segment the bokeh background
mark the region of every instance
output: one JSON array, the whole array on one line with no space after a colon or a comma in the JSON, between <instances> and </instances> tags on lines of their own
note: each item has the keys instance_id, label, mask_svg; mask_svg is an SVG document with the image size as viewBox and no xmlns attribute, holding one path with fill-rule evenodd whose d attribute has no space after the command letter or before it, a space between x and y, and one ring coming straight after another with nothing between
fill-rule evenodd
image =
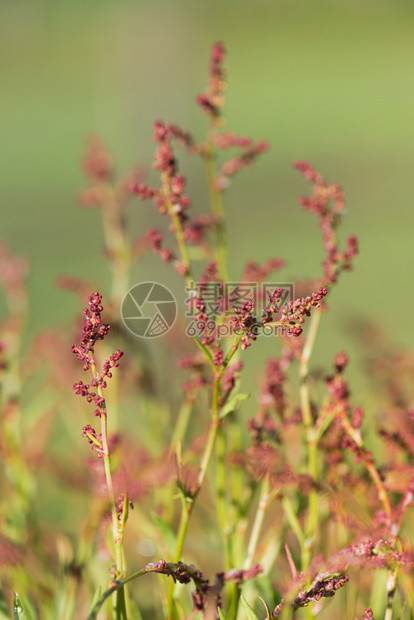
<instances>
[{"instance_id":1,"label":"bokeh background","mask_svg":"<svg viewBox=\"0 0 414 620\"><path fill-rule=\"evenodd\" d=\"M181 124L202 139L207 123L193 99L205 87L210 44L221 38L228 49L227 129L268 140L273 148L251 169L236 177L226 196L230 251L230 275L237 280L245 260L281 256L288 260L281 279L318 276L322 250L316 217L301 210L296 197L309 189L290 163L296 158L308 158L330 181L338 181L346 190L348 208L341 238L352 232L359 236L361 252L354 272L345 274L331 296L330 311L321 328L320 360L342 348L356 346L348 327L355 318L377 320L395 345L414 345L414 334L411 325L414 303L412 250L414 226L412 182L414 155L414 5L403 0L348 1L309 0L145 1L101 1L9 2L1 1L0 50L2 59L0 176L1 236L9 240L13 252L26 255L31 261L29 335L40 327L61 324L79 310L77 300L54 286L57 274L65 273L82 276L104 292L109 276L102 254L102 233L98 212L79 207L76 193L87 184L80 166L86 136L99 133L110 149L122 174L137 163L147 168L150 180L153 151L152 122L158 118ZM171 285L178 298L182 297L182 281L155 256L146 255L136 269L131 282L154 279ZM131 238L144 233L147 228L164 224L150 204L135 200L129 206ZM203 172L199 162L183 158L195 210L202 212L208 209Z\"/></svg>"},{"instance_id":2,"label":"bokeh background","mask_svg":"<svg viewBox=\"0 0 414 620\"><path fill-rule=\"evenodd\" d=\"M353 312L381 319L393 341L413 344L414 338L410 325L414 300L412 277L414 122L414 48L413 3L402 0L349 1L315 0L139 1L99 1L1 2L0 45L2 72L0 132L2 236L8 239L14 252L26 254L31 259L32 326L45 325L75 310L68 298L53 285L57 273L72 273L105 282L105 269L100 256L102 237L97 213L83 210L76 203L76 193L86 183L79 165L85 136L97 132L107 143L122 173L136 163L150 167L153 153L152 124L157 117L184 125L202 138L206 123L193 99L205 86L210 43L221 38L228 49L229 86L226 110L228 130L270 140L272 148L256 167L237 177L227 195L232 277L237 277L246 257L261 260L272 255L285 256L289 264L283 276L316 276L321 252L317 224L312 215L301 213L296 196L307 189L299 175L290 168L294 158L308 158L329 180L341 182L347 193L348 209L343 235L354 231L360 239L361 251L354 274L345 276L332 298L338 327ZM136 201L130 208L132 237L160 221L150 205ZM207 208L201 167L191 162L187 167L196 210ZM139 267L138 277L150 277L160 266L150 259Z\"/></svg>"},{"instance_id":3,"label":"bokeh background","mask_svg":"<svg viewBox=\"0 0 414 620\"><path fill-rule=\"evenodd\" d=\"M350 351L354 361L355 401L365 403L364 380L359 377L364 355L350 326L358 319L378 321L391 344L412 347L414 343L412 324L414 303L413 277L414 49L414 5L411 0L102 0L0 1L1 108L0 123L0 171L1 237L8 239L13 252L28 256L31 266L29 283L31 299L27 338L41 327L62 325L80 311L78 299L55 287L56 276L63 273L80 276L94 283L94 288L104 292L110 278L102 252L103 239L98 211L81 209L75 196L87 184L80 165L86 135L99 134L111 150L121 175L137 163L147 168L150 181L156 178L150 167L153 155L152 122L159 118L191 129L202 139L207 123L195 102L195 95L205 88L210 46L215 40L224 40L228 53L227 129L270 141L272 149L251 168L236 177L226 196L231 278L237 279L247 258L261 262L274 255L288 260L280 279L318 277L323 253L316 217L302 211L296 198L309 189L291 164L294 159L309 159L328 180L340 182L347 194L347 212L340 238L357 233L361 250L352 273L345 273L330 298L330 311L323 320L314 364L327 364L342 347ZM183 281L156 256L146 255L135 269L131 283L155 279L170 286L180 299ZM204 212L209 208L201 163L184 157L183 162L195 211ZM135 200L128 207L131 237L142 235L149 226L164 225L151 204ZM254 387L261 369L256 356L270 353L272 342L246 354L247 380Z\"/></svg>"},{"instance_id":4,"label":"bokeh background","mask_svg":"<svg viewBox=\"0 0 414 620\"><path fill-rule=\"evenodd\" d=\"M1 2L0 37L1 68L0 169L1 236L8 240L14 253L26 254L31 263L29 284L31 299L27 338L41 327L62 325L79 311L79 301L54 285L59 273L81 276L104 294L111 277L102 254L103 238L98 211L81 209L76 196L87 183L80 165L87 135L99 134L112 152L120 176L137 164L143 166L154 185L152 127L157 118L190 128L200 140L205 135L206 120L195 103L195 95L205 88L210 46L215 40L224 40L228 53L227 126L231 131L270 140L271 150L252 167L235 178L226 196L231 279L237 279L247 258L262 261L271 256L283 256L288 266L279 274L282 281L319 276L323 251L315 215L303 212L296 199L309 188L290 164L296 159L309 159L328 180L341 183L347 194L347 212L340 235L342 239L354 232L361 242L353 273L346 273L330 296L331 312L324 317L314 361L326 364L339 349L346 348L354 358L350 371L356 375L355 396L363 398L361 350L350 326L366 319L377 321L391 344L413 347L414 331L411 327L414 306L413 265L414 212L412 187L414 154L414 3L403 0L225 0L167 0L33 1ZM147 253L136 267L130 283L155 279L170 286L179 300L183 299L182 280L156 256ZM144 234L149 226L166 226L150 202L131 201L128 211L131 238ZM195 211L205 212L209 209L202 164L184 156L183 163ZM245 357L249 375L258 365L257 358L275 351L268 341Z\"/></svg>"}]
</instances>

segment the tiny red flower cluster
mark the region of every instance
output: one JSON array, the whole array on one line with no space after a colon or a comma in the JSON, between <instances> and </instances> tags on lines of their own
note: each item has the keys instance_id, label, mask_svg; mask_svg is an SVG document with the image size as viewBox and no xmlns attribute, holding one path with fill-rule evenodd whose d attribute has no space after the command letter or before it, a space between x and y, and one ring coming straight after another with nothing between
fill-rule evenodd
<instances>
[{"instance_id":1,"label":"tiny red flower cluster","mask_svg":"<svg viewBox=\"0 0 414 620\"><path fill-rule=\"evenodd\" d=\"M305 298L299 298L294 301L290 301L282 311L282 316L280 320L280 324L286 327L288 335L299 336L302 332L301 326L304 322L306 317L310 316L312 308L318 308L321 306L320 302L327 294L327 288L322 287Z\"/></svg>"},{"instance_id":2,"label":"tiny red flower cluster","mask_svg":"<svg viewBox=\"0 0 414 620\"><path fill-rule=\"evenodd\" d=\"M255 317L251 314L255 304L251 301L247 301L242 304L240 308L235 308L234 310L235 314L231 318L233 325L234 331L243 331L243 334L241 338L241 347L243 350L251 345L250 340L254 342L257 338L257 328L258 324Z\"/></svg>"},{"instance_id":3,"label":"tiny red flower cluster","mask_svg":"<svg viewBox=\"0 0 414 620\"><path fill-rule=\"evenodd\" d=\"M220 116L224 103L225 78L226 72L223 65L225 57L225 48L223 43L219 41L212 46L210 61L209 79L206 93L201 94L196 97L197 102L205 113L211 117L216 118Z\"/></svg>"},{"instance_id":4,"label":"tiny red flower cluster","mask_svg":"<svg viewBox=\"0 0 414 620\"><path fill-rule=\"evenodd\" d=\"M108 149L99 136L91 136L87 139L86 152L82 160L82 167L89 178L91 183L90 187L82 190L79 196L79 200L82 206L89 208L97 206L115 208L120 209L127 201L131 195L130 184L137 183L141 175L141 171L136 168L128 172L117 184L113 184L114 168L113 160Z\"/></svg>"},{"instance_id":5,"label":"tiny red flower cluster","mask_svg":"<svg viewBox=\"0 0 414 620\"><path fill-rule=\"evenodd\" d=\"M375 540L368 538L356 544L347 547L344 552L366 562L367 560L374 566L382 568L388 568L398 566L407 566L411 568L414 566L414 559L411 553L404 551L398 551L394 549L391 541L381 538Z\"/></svg>"},{"instance_id":6,"label":"tiny red flower cluster","mask_svg":"<svg viewBox=\"0 0 414 620\"><path fill-rule=\"evenodd\" d=\"M345 251L339 248L336 237L336 228L340 221L345 206L344 193L341 187L336 183L329 185L325 179L314 168L308 161L296 161L293 166L303 174L306 180L314 185L312 196L300 196L300 203L305 209L313 212L319 217L326 254L326 258L322 261L323 273L320 283L324 286L333 285L341 271L351 269L353 260L358 252L358 241L356 235L350 235L347 240Z\"/></svg>"},{"instance_id":7,"label":"tiny red flower cluster","mask_svg":"<svg viewBox=\"0 0 414 620\"><path fill-rule=\"evenodd\" d=\"M75 393L85 398L89 402L94 402L96 406L95 416L105 416L105 401L101 391L107 387L106 378L112 378L112 369L119 366L119 361L123 354L118 348L103 364L102 371L99 375L95 370L94 351L94 346L98 340L103 340L110 330L110 325L102 323L101 314L103 310L102 302L102 296L96 291L89 299L89 308L84 308L83 313L86 318L86 322L82 327L82 337L80 345L72 345L71 349L78 359L84 362L83 370L87 371L91 366L94 374L90 384L85 384L81 381L76 382L73 386ZM90 388L97 388L98 393L91 391Z\"/></svg>"},{"instance_id":8,"label":"tiny red flower cluster","mask_svg":"<svg viewBox=\"0 0 414 620\"><path fill-rule=\"evenodd\" d=\"M182 214L184 210L190 206L190 198L184 193L185 185L185 177L178 173L177 162L172 149L172 139L176 137L175 126L163 122L159 120L154 122L154 133L153 138L158 144L155 154L154 168L164 173L165 177L162 189L150 188L145 184L136 184L131 187L132 191L143 199L152 199L158 208L160 213L164 214L168 212L168 203L171 203L176 214Z\"/></svg>"},{"instance_id":9,"label":"tiny red flower cluster","mask_svg":"<svg viewBox=\"0 0 414 620\"><path fill-rule=\"evenodd\" d=\"M263 572L263 568L260 564L254 563L250 569L232 569L224 573L223 578L227 581L231 581L235 583L243 583L249 580L254 578L258 575Z\"/></svg>"},{"instance_id":10,"label":"tiny red flower cluster","mask_svg":"<svg viewBox=\"0 0 414 620\"><path fill-rule=\"evenodd\" d=\"M246 280L252 282L261 282L265 281L268 276L274 271L278 270L285 266L286 262L284 258L273 258L266 260L262 266L253 260L248 260L244 267L242 276L242 280Z\"/></svg>"},{"instance_id":11,"label":"tiny red flower cluster","mask_svg":"<svg viewBox=\"0 0 414 620\"><path fill-rule=\"evenodd\" d=\"M308 591L301 591L291 604L291 607L295 610L303 607L307 607L310 603L318 601L322 598L329 598L334 596L336 591L343 586L349 581L349 577L346 575L339 575L317 581ZM285 602L282 598L281 604L277 605L272 614L272 618L278 617L281 613L285 606Z\"/></svg>"},{"instance_id":12,"label":"tiny red flower cluster","mask_svg":"<svg viewBox=\"0 0 414 620\"><path fill-rule=\"evenodd\" d=\"M175 258L175 254L171 248L162 248L163 237L164 239L163 233L158 230L154 228L150 228L147 232L147 237L150 243L151 247L153 251L159 254L163 262L166 263L172 262Z\"/></svg>"},{"instance_id":13,"label":"tiny red flower cluster","mask_svg":"<svg viewBox=\"0 0 414 620\"><path fill-rule=\"evenodd\" d=\"M80 345L71 345L72 352L75 353L78 359L85 362L83 367L86 372L93 361L92 354L95 345L98 340L103 340L110 330L110 326L102 323L101 314L103 307L101 304L102 296L96 291L89 299L89 308L84 308L83 313L86 318L86 322L82 327L82 337Z\"/></svg>"},{"instance_id":14,"label":"tiny red flower cluster","mask_svg":"<svg viewBox=\"0 0 414 620\"><path fill-rule=\"evenodd\" d=\"M229 179L242 169L251 166L259 155L265 152L269 149L269 143L265 140L260 140L254 141L250 138L238 137L230 131L222 134L217 134L215 142L221 148L228 148L235 145L241 149L241 154L229 159L223 164L218 172L216 182L217 189L222 190L229 188Z\"/></svg>"}]
</instances>

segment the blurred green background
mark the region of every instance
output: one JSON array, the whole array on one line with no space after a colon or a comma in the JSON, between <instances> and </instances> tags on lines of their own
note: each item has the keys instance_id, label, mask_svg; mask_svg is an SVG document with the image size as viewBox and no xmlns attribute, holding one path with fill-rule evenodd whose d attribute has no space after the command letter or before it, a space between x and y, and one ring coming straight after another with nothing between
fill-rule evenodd
<instances>
[{"instance_id":1,"label":"blurred green background","mask_svg":"<svg viewBox=\"0 0 414 620\"><path fill-rule=\"evenodd\" d=\"M331 312L323 323L321 356L347 346L347 322L356 316L380 319L393 343L414 345L411 323L414 301L412 278L414 123L414 4L404 0L249 0L137 1L127 0L0 1L1 101L1 236L8 239L14 252L26 254L31 260L31 329L60 322L78 310L78 301L54 287L57 273L79 274L104 289L108 276L101 254L102 236L98 212L78 207L75 194L86 184L79 163L87 134L98 133L109 146L121 174L137 163L152 168L152 122L159 117L191 129L202 139L207 123L193 99L205 87L210 44L221 38L228 49L229 86L226 106L227 128L257 138L268 138L273 148L253 168L236 177L226 197L232 276L236 280L247 257L262 261L269 256L284 256L289 263L281 278L319 276L322 251L316 217L301 210L296 197L309 189L290 163L297 158L308 158L329 181L337 181L346 189L348 210L341 238L352 232L358 234L361 250L354 273L344 275L331 297ZM180 294L181 281L155 257L147 255L136 270L135 281L159 278ZM136 200L129 207L131 237L163 223L151 205ZM204 211L208 208L202 169L198 162L185 160L184 172L189 174L194 210Z\"/></svg>"}]
</instances>

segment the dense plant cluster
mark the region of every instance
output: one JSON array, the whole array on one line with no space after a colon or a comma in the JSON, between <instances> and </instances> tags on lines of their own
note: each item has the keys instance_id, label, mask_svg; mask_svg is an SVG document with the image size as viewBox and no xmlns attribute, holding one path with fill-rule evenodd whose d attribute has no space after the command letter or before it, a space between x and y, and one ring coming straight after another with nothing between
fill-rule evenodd
<instances>
[{"instance_id":1,"label":"dense plant cluster","mask_svg":"<svg viewBox=\"0 0 414 620\"><path fill-rule=\"evenodd\" d=\"M288 618L410 618L414 615L412 530L406 518L414 499L414 412L409 383L414 363L409 352L381 352L379 336L363 325L359 336L370 352L370 374L384 390L384 419L380 425L354 401L346 374L350 361L344 349L326 363L325 375L312 375L310 364L320 321L343 271L351 270L359 246L355 235L350 235L342 246L338 234L346 203L340 185L329 183L306 161L293 164L313 189L299 203L318 218L324 249L321 273L312 280L296 280L290 289L273 284L286 261L272 256L261 265L249 258L239 273L229 280L224 197L235 174L254 163L268 148L268 143L224 130L223 112L226 77L224 46L220 41L212 46L207 89L196 100L208 122L207 137L199 142L188 130L159 120L154 126L156 186L149 185L139 169L116 182L112 158L100 139L91 138L82 164L91 185L79 195L84 208L99 207L112 286L108 291L93 292L97 286L66 275L57 284L87 304L70 353L69 329L41 332L26 351L21 344L27 311L26 260L13 256L5 243L0 246L0 281L9 307L1 329L0 350L1 394L0 447L2 459L0 552L2 584L1 617L8 618L14 589L14 618L184 619ZM179 373L188 373L180 391L181 405L169 405L168 376L160 387L142 346L123 325L119 310L131 283L131 266L151 250L183 279L191 322L187 330L182 318L162 341L175 355ZM77 537L44 525L35 511L40 479L46 473L53 476L76 504L76 492L84 496L82 516L72 507L80 528ZM178 147L200 159L205 169L211 212L194 213L179 164ZM275 351L264 367L257 403L243 391L243 359L271 332ZM127 201L152 201L165 222L130 240L124 212ZM59 451L68 444L64 429L52 429L58 413L90 443L73 444L62 459ZM133 406L150 412L140 436L126 414ZM236 279L256 296L243 296L229 285ZM60 448L51 452L52 438Z\"/></svg>"}]
</instances>

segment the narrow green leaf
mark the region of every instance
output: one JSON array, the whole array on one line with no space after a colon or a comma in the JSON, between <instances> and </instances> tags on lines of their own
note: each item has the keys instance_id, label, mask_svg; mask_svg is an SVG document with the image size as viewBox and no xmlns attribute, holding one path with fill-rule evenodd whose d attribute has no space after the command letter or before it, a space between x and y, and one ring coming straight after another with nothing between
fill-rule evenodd
<instances>
[{"instance_id":1,"label":"narrow green leaf","mask_svg":"<svg viewBox=\"0 0 414 620\"><path fill-rule=\"evenodd\" d=\"M243 596L241 596L240 599L248 620L259 620L257 616L251 607L247 602Z\"/></svg>"},{"instance_id":2,"label":"narrow green leaf","mask_svg":"<svg viewBox=\"0 0 414 620\"><path fill-rule=\"evenodd\" d=\"M38 616L35 608L31 601L29 600L24 596L20 597L20 601L24 604L23 605L27 619L28 620L38 620Z\"/></svg>"},{"instance_id":3,"label":"narrow green leaf","mask_svg":"<svg viewBox=\"0 0 414 620\"><path fill-rule=\"evenodd\" d=\"M305 544L305 536L301 527L295 511L290 500L286 495L282 499L282 505L287 519L295 534L302 549L304 548Z\"/></svg>"},{"instance_id":4,"label":"narrow green leaf","mask_svg":"<svg viewBox=\"0 0 414 620\"><path fill-rule=\"evenodd\" d=\"M9 620L10 616L10 607L6 600L4 593L1 589L0 591L0 620Z\"/></svg>"},{"instance_id":5,"label":"narrow green leaf","mask_svg":"<svg viewBox=\"0 0 414 620\"><path fill-rule=\"evenodd\" d=\"M165 544L167 548L170 555L173 556L175 548L176 540L176 535L174 531L171 527L161 516L154 512L152 512L151 516L156 526L160 531L162 535Z\"/></svg>"},{"instance_id":6,"label":"narrow green leaf","mask_svg":"<svg viewBox=\"0 0 414 620\"><path fill-rule=\"evenodd\" d=\"M322 421L320 425L317 429L316 436L316 441L319 442L319 441L331 423L334 417L332 414L327 414Z\"/></svg>"},{"instance_id":7,"label":"narrow green leaf","mask_svg":"<svg viewBox=\"0 0 414 620\"><path fill-rule=\"evenodd\" d=\"M228 401L221 411L220 415L220 419L222 419L234 411L240 402L247 400L251 397L249 393L242 393L236 395Z\"/></svg>"},{"instance_id":8,"label":"narrow green leaf","mask_svg":"<svg viewBox=\"0 0 414 620\"><path fill-rule=\"evenodd\" d=\"M220 607L218 607L218 611L219 619L222 620L226 620L226 618L223 612Z\"/></svg>"},{"instance_id":9,"label":"narrow green leaf","mask_svg":"<svg viewBox=\"0 0 414 620\"><path fill-rule=\"evenodd\" d=\"M101 586L98 586L98 587L95 592L91 605L89 611L89 615L97 602L100 598L102 594Z\"/></svg>"},{"instance_id":10,"label":"narrow green leaf","mask_svg":"<svg viewBox=\"0 0 414 620\"><path fill-rule=\"evenodd\" d=\"M131 615L132 620L143 620L142 617L140 610L135 601L131 600L130 603L130 608L132 616Z\"/></svg>"},{"instance_id":11,"label":"narrow green leaf","mask_svg":"<svg viewBox=\"0 0 414 620\"><path fill-rule=\"evenodd\" d=\"M18 595L15 591L14 595L13 612L13 619L16 620L29 620L22 603L18 596Z\"/></svg>"},{"instance_id":12,"label":"narrow green leaf","mask_svg":"<svg viewBox=\"0 0 414 620\"><path fill-rule=\"evenodd\" d=\"M262 602L266 610L266 620L271 620L271 613L269 608L265 600L260 596L259 597L259 598Z\"/></svg>"},{"instance_id":13,"label":"narrow green leaf","mask_svg":"<svg viewBox=\"0 0 414 620\"><path fill-rule=\"evenodd\" d=\"M201 343L198 339L197 337L193 336L193 340L196 344L203 352L206 356L210 364L214 369L215 367L213 363L212 357L206 346Z\"/></svg>"}]
</instances>

